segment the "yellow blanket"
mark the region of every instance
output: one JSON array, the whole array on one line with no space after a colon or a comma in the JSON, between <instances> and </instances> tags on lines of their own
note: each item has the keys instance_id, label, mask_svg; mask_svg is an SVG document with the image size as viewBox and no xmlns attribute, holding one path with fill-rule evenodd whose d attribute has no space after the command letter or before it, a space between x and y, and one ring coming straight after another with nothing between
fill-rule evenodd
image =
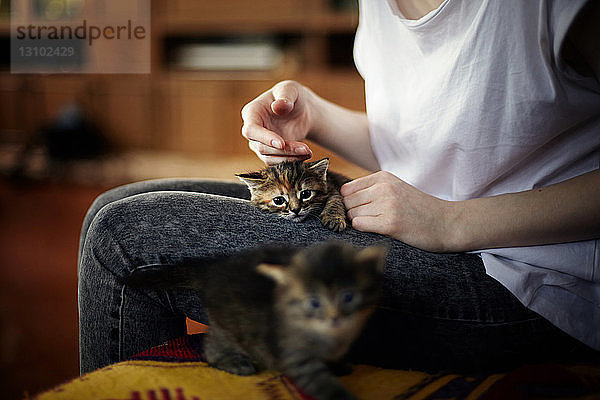
<instances>
[{"instance_id":1,"label":"yellow blanket","mask_svg":"<svg viewBox=\"0 0 600 400\"><path fill-rule=\"evenodd\" d=\"M204 362L175 363L150 361L125 361L90 373L39 395L34 399L41 400L85 400L89 399L132 400L238 400L296 400L304 398L284 376L275 372L264 372L253 376L245 377L236 376L207 366ZM432 376L422 372L410 371L388 370L362 365L354 367L352 374L339 379L360 399L426 399L458 380L469 385L468 393L458 398L476 399L503 375L491 375L482 380L454 375Z\"/></svg>"},{"instance_id":2,"label":"yellow blanket","mask_svg":"<svg viewBox=\"0 0 600 400\"><path fill-rule=\"evenodd\" d=\"M111 365L80 377L33 397L38 400L278 400L299 400L306 399L285 376L273 370L246 377L236 376L210 367L203 361L202 348L202 335L190 335L172 340L165 344L148 350L135 356L130 360ZM600 364L574 365L546 364L520 367L506 374L481 374L470 376L455 374L441 374L433 375L418 371L385 369L362 365L355 365L351 374L340 378L350 391L360 399L421 400L474 399L537 399L542 398L600 400Z\"/></svg>"}]
</instances>

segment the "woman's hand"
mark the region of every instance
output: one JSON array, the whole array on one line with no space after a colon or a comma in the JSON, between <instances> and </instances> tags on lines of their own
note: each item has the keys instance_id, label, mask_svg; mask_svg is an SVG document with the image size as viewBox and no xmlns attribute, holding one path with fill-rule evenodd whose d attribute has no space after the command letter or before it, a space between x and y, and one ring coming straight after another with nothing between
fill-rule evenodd
<instances>
[{"instance_id":1,"label":"woman's hand","mask_svg":"<svg viewBox=\"0 0 600 400\"><path fill-rule=\"evenodd\" d=\"M445 230L447 225L446 220L451 203L434 197L422 192L388 172L380 171L373 174L354 180L342 186L341 190L347 210L347 214L352 223L353 228L362 231L378 233L388 236L425 250L439 252L447 251L448 234Z\"/></svg>"},{"instance_id":2,"label":"woman's hand","mask_svg":"<svg viewBox=\"0 0 600 400\"><path fill-rule=\"evenodd\" d=\"M286 161L304 160L311 157L312 153L308 146L300 141L305 140L312 127L314 117L313 94L309 89L294 81L282 81L244 106L241 113L243 121L242 134L249 142L249 146L265 164L270 165Z\"/></svg>"},{"instance_id":3,"label":"woman's hand","mask_svg":"<svg viewBox=\"0 0 600 400\"><path fill-rule=\"evenodd\" d=\"M279 83L243 107L242 112L243 125L242 134L249 142L249 146L265 164L271 165L286 161L302 161L312 157L312 150L302 141L306 139L320 145L368 170L379 170L379 165L371 148L367 117L364 112L350 110L322 98L306 87L297 82L288 80Z\"/></svg>"}]
</instances>

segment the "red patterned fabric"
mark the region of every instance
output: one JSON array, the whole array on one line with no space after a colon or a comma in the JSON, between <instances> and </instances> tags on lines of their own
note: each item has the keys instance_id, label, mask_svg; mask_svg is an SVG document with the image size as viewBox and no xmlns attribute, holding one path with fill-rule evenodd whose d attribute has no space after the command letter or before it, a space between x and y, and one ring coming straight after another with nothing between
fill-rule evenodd
<instances>
[{"instance_id":1,"label":"red patterned fabric","mask_svg":"<svg viewBox=\"0 0 600 400\"><path fill-rule=\"evenodd\" d=\"M164 361L165 362L186 362L205 361L202 349L203 334L197 334L195 335L190 335L170 340L164 344L144 351L131 357L130 360Z\"/></svg>"}]
</instances>

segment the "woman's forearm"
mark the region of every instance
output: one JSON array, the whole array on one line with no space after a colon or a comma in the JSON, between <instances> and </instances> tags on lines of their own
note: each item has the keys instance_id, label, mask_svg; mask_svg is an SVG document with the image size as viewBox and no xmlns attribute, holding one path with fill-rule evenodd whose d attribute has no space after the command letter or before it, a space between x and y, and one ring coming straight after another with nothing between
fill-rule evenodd
<instances>
[{"instance_id":1,"label":"woman's forearm","mask_svg":"<svg viewBox=\"0 0 600 400\"><path fill-rule=\"evenodd\" d=\"M360 166L371 171L379 171L379 165L371 147L367 116L364 112L353 111L328 101L314 94L314 108L315 112L312 128L307 138L327 148Z\"/></svg>"},{"instance_id":2,"label":"woman's forearm","mask_svg":"<svg viewBox=\"0 0 600 400\"><path fill-rule=\"evenodd\" d=\"M522 192L469 200L451 203L446 221L447 251L464 251L489 248L536 245L566 242L600 238L600 170L596 170L572 179L546 187Z\"/></svg>"}]
</instances>

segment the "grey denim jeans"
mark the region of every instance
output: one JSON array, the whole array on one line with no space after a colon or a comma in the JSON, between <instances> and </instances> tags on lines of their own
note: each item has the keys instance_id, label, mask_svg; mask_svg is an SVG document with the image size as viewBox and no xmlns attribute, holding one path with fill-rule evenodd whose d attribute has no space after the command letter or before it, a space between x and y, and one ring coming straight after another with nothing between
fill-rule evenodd
<instances>
[{"instance_id":1,"label":"grey denim jeans","mask_svg":"<svg viewBox=\"0 0 600 400\"><path fill-rule=\"evenodd\" d=\"M79 255L79 309L80 369L82 373L119 361L148 348L185 334L185 317L206 323L206 317L198 297L188 291L159 291L134 289L122 284L122 279L138 268L172 264L185 258L227 255L245 249L267 244L286 243L302 246L331 239L343 240L361 246L384 242L390 249L384 272L384 296L380 306L349 354L351 361L387 366L429 370L500 369L518 364L573 356L583 346L522 305L508 290L486 274L480 257L472 254L436 254L423 251L384 236L348 229L340 234L325 229L317 219L296 223L261 211L249 204L249 192L243 184L195 179L170 179L140 182L116 188L99 196L89 210L82 227Z\"/></svg>"}]
</instances>

